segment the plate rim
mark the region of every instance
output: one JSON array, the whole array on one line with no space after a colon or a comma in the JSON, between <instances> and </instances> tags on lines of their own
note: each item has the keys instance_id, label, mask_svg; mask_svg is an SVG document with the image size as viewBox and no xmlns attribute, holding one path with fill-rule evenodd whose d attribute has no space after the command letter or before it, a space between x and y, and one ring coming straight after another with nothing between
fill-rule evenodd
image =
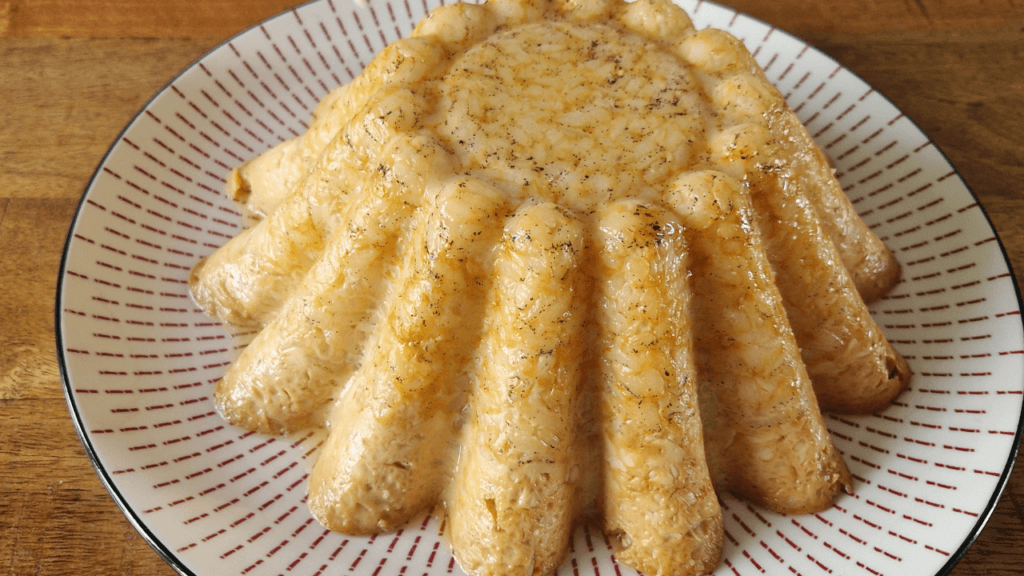
<instances>
[{"instance_id":1,"label":"plate rim","mask_svg":"<svg viewBox=\"0 0 1024 576\"><path fill-rule=\"evenodd\" d=\"M109 473L102 463L90 438L85 429L81 414L76 405L65 356L63 332L63 311L61 305L63 298L69 251L88 193L102 172L102 168L126 133L151 105L177 81L211 54L228 45L235 40L272 21L286 16L306 6L327 0L306 0L299 4L264 19L228 37L207 50L180 69L147 99L118 132L98 162L95 169L83 188L70 223L62 250L55 293L54 309L55 315L55 344L59 370L66 404L77 434L93 468L107 492L129 522L150 546L170 567L183 576L200 576L185 565L184 561L153 533L116 487Z\"/></svg>"},{"instance_id":2,"label":"plate rim","mask_svg":"<svg viewBox=\"0 0 1024 576\"><path fill-rule=\"evenodd\" d=\"M184 66L152 94L116 135L98 162L95 169L83 189L68 228L61 255L54 301L56 355L66 404L77 434L93 468L107 492L129 522L148 544L170 567L183 576L200 576L193 571L151 531L114 484L85 429L81 413L76 404L69 375L64 347L63 314L62 305L70 245L89 192L102 171L103 166L126 133L154 102L185 74L214 52L274 20L284 17L310 5L331 0L307 0L262 20L226 38ZM697 9L706 4L728 11L768 27L772 34L780 33L802 44L832 62L871 89L902 114L930 143L952 170L964 188L977 205L982 216L991 229L1009 274L1019 310L1024 311L1021 288L1005 246L987 211L975 192L941 147L904 111L889 97L825 51L796 35L763 20L713 0L696 0ZM1017 423L1016 431L1000 476L985 508L961 544L934 576L947 576L963 558L979 537L994 513L1007 487L1018 457L1024 432L1024 400Z\"/></svg>"}]
</instances>

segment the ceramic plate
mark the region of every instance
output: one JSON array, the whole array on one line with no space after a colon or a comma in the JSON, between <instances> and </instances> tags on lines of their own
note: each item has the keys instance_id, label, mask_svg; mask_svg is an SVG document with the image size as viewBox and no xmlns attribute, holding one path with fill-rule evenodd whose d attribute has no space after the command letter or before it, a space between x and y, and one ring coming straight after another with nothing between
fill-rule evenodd
<instances>
[{"instance_id":1,"label":"ceramic plate","mask_svg":"<svg viewBox=\"0 0 1024 576\"><path fill-rule=\"evenodd\" d=\"M70 412L100 476L129 519L174 568L184 574L371 574L378 576L459 574L444 542L444 523L428 518L391 535L353 537L327 532L309 515L304 501L310 439L271 438L243 432L221 422L211 403L212 386L243 345L197 309L188 296L186 279L192 265L239 231L240 213L221 192L225 172L245 159L302 132L313 106L328 90L353 78L384 45L408 33L433 2L371 2L365 7L342 0L326 0L303 5L240 34L187 68L145 106L113 144L85 191L67 240L56 302L58 349ZM821 514L785 518L728 497L723 501L726 524L724 559L716 574L934 575L949 571L980 531L1004 487L1020 440L1024 344L1017 288L1002 248L981 207L936 146L888 100L833 60L787 34L715 4L683 0L698 27L722 27L744 40L837 166L839 178L862 216L899 256L906 280L871 311L915 371L911 388L883 413L862 417L825 417L856 480L856 496L842 496L834 508ZM559 574L629 574L616 564L600 531L581 529Z\"/></svg>"}]
</instances>

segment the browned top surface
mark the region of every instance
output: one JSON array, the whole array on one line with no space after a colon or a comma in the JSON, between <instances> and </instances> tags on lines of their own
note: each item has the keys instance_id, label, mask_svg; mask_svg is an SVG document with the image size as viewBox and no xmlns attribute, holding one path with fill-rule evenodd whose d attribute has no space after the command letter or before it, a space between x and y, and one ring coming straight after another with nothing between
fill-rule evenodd
<instances>
[{"instance_id":1,"label":"browned top surface","mask_svg":"<svg viewBox=\"0 0 1024 576\"><path fill-rule=\"evenodd\" d=\"M163 0L0 0L0 495L0 570L12 574L174 574L122 516L95 474L76 435L65 404L55 355L53 302L63 241L80 194L108 146L149 97L184 67L224 39L296 3L291 0ZM1024 272L1024 10L1021 0L872 0L841 2L830 0L731 0L724 3L797 35L828 53L894 101L946 153L981 200L1003 242L1018 276ZM1020 575L1024 560L1024 475L1014 474L988 525L953 574L997 576Z\"/></svg>"}]
</instances>

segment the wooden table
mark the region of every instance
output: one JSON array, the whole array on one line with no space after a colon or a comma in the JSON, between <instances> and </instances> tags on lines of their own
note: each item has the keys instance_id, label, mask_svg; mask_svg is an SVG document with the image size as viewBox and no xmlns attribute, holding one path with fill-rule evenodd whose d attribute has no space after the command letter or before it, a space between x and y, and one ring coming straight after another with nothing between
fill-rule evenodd
<instances>
[{"instance_id":1,"label":"wooden table","mask_svg":"<svg viewBox=\"0 0 1024 576\"><path fill-rule=\"evenodd\" d=\"M296 3L292 0L168 0L158 3L141 0L0 0L0 569L10 574L170 574L174 573L126 521L92 469L68 416L55 354L53 303L63 241L80 195L108 146L149 97L184 67L229 36ZM1024 7L1019 0L930 0L837 2L833 0L730 0L725 3L793 33L828 53L893 100L948 155L988 212L1018 275L1024 273L1024 45ZM1024 474L1015 473L985 530L952 574L1007 576L1024 571Z\"/></svg>"}]
</instances>

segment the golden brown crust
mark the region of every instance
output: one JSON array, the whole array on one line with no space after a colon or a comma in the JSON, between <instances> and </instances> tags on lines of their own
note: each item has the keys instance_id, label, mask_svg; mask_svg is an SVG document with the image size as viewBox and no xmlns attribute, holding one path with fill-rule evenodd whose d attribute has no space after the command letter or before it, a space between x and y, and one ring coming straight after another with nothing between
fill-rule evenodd
<instances>
[{"instance_id":1,"label":"golden brown crust","mask_svg":"<svg viewBox=\"0 0 1024 576\"><path fill-rule=\"evenodd\" d=\"M330 421L331 431L310 479L309 508L330 529L354 533L389 532L444 497L456 558L471 574L549 573L564 559L569 534L585 508L619 545L618 560L649 574L690 575L712 571L720 558L724 526L714 490L728 490L782 513L824 510L852 480L820 417L819 403L837 411L876 411L904 386L909 369L872 321L862 298L879 297L898 280L900 266L852 210L821 153L739 41L722 31L695 31L685 13L669 0L493 0L483 5L452 4L438 10L317 107L308 132L229 173L228 192L260 221L195 268L191 284L196 300L212 314L230 323L265 326L216 387L217 407L230 421L257 431L274 432Z\"/></svg>"},{"instance_id":2,"label":"golden brown crust","mask_svg":"<svg viewBox=\"0 0 1024 576\"><path fill-rule=\"evenodd\" d=\"M693 172L679 179L670 198L691 231L694 300L693 310L698 378L701 387L700 406L711 469L717 485L781 513L802 513L828 508L836 495L852 483L846 466L827 434L799 348L787 318L763 244L753 225L752 204L736 180L717 171Z\"/></svg>"},{"instance_id":3,"label":"golden brown crust","mask_svg":"<svg viewBox=\"0 0 1024 576\"><path fill-rule=\"evenodd\" d=\"M709 464L717 485L783 514L798 514L830 508L834 497L853 482L827 431L787 316L763 242L753 223L751 202L738 181L722 173L708 171L688 174L677 181L669 199L691 231L692 261L694 293L693 322L700 327L695 336L701 407Z\"/></svg>"},{"instance_id":4,"label":"golden brown crust","mask_svg":"<svg viewBox=\"0 0 1024 576\"><path fill-rule=\"evenodd\" d=\"M474 388L460 459L446 505L450 520L452 544L461 567L474 576L501 576L507 574L549 575L563 561L581 504L579 486L583 473L574 417L581 384L579 359L584 349L578 334L582 326L588 282L580 267L585 241L581 224L552 203L541 203L520 209L506 227L494 267L494 285L487 304L487 319L482 344L484 350Z\"/></svg>"},{"instance_id":5,"label":"golden brown crust","mask_svg":"<svg viewBox=\"0 0 1024 576\"><path fill-rule=\"evenodd\" d=\"M845 413L871 413L885 406L906 387L911 373L906 363L893 348L871 315L837 249L826 233L816 210L809 206L803 187L770 173L754 184L754 201L756 220L764 237L788 315L822 410Z\"/></svg>"},{"instance_id":6,"label":"golden brown crust","mask_svg":"<svg viewBox=\"0 0 1024 576\"><path fill-rule=\"evenodd\" d=\"M681 56L700 68L721 87L730 87L718 102L726 116L731 116L734 122L753 122L765 125L776 149L764 162L774 163L779 177L801 187L818 212L825 231L837 249L843 264L847 267L862 298L868 302L882 298L900 281L900 266L894 255L860 217L837 181L829 160L785 101L738 39L721 30L705 29L685 38L679 49Z\"/></svg>"},{"instance_id":7,"label":"golden brown crust","mask_svg":"<svg viewBox=\"0 0 1024 576\"><path fill-rule=\"evenodd\" d=\"M683 225L670 210L627 199L611 205L601 212L597 242L600 254L595 297L603 303L597 311L599 369L595 373L598 421L604 466L598 501L605 533L618 545L615 553L618 560L650 576L691 576L712 571L720 560L723 535L722 513L708 471L696 388L697 374L692 342L688 256Z\"/></svg>"},{"instance_id":8,"label":"golden brown crust","mask_svg":"<svg viewBox=\"0 0 1024 576\"><path fill-rule=\"evenodd\" d=\"M900 280L901 268L893 253L859 216L850 200L841 188L826 156L788 106L774 115L771 130L781 157L789 159L785 177L795 181L813 203L825 231L835 246L844 265L851 275L855 287L863 300L869 303L879 299L891 291Z\"/></svg>"},{"instance_id":9,"label":"golden brown crust","mask_svg":"<svg viewBox=\"0 0 1024 576\"><path fill-rule=\"evenodd\" d=\"M735 37L709 28L689 36L681 45L681 54L710 74L704 82L717 109L719 130L710 143L710 165L746 182L752 193L755 220L763 236L795 336L821 406L826 410L853 413L872 412L890 401L907 385L909 370L870 315L861 294L877 298L898 282L899 266L890 251L857 215L835 178L826 159L780 95Z\"/></svg>"},{"instance_id":10,"label":"golden brown crust","mask_svg":"<svg viewBox=\"0 0 1024 576\"><path fill-rule=\"evenodd\" d=\"M396 530L415 515L428 511L438 502L454 456L454 438L461 423L460 413L467 400L465 367L471 358L472 342L479 338L479 323L460 318L462 313L479 319L483 305L483 289L471 289L470 273L487 257L486 246L493 242L498 233L489 223L502 219L507 199L499 192L472 179L459 179L446 183L418 214L404 261L402 274L365 352L365 359L333 411L329 438L311 473L309 492L310 510L327 528L348 533L367 533Z\"/></svg>"},{"instance_id":11,"label":"golden brown crust","mask_svg":"<svg viewBox=\"0 0 1024 576\"><path fill-rule=\"evenodd\" d=\"M379 200L362 202L343 225L336 227L323 253L274 317L254 338L216 384L215 399L218 410L229 422L247 429L268 433L295 431L307 426L323 426L327 405L336 394L336 389L349 378L379 300L387 285L384 272L397 261L398 232L411 218L412 210L406 205Z\"/></svg>"}]
</instances>

